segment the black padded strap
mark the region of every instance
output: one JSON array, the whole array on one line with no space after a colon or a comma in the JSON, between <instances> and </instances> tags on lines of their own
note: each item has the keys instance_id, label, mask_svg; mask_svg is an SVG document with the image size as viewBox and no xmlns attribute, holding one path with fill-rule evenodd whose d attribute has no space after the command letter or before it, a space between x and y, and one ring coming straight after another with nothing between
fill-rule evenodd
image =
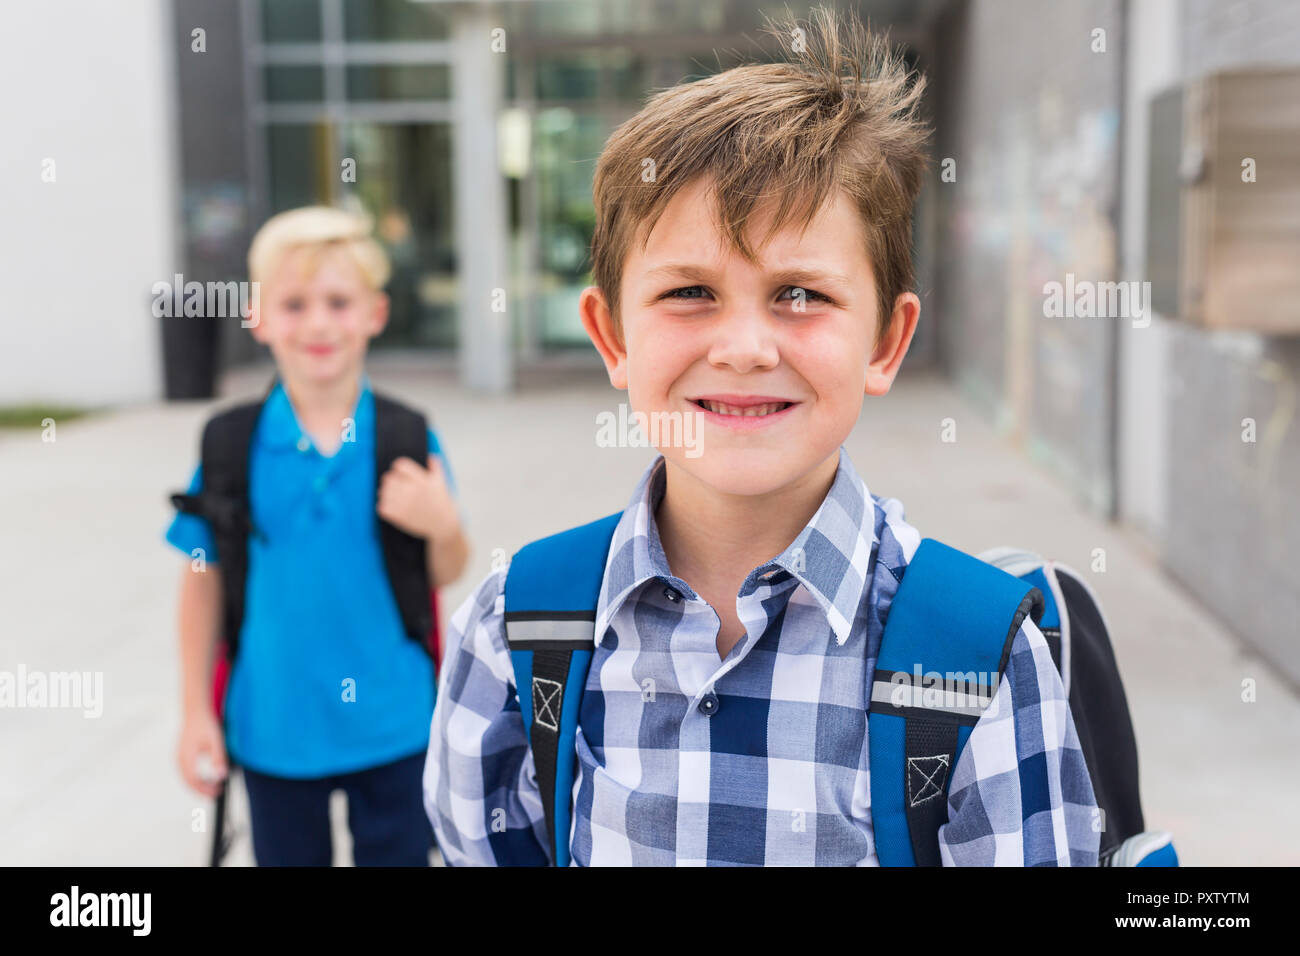
<instances>
[{"instance_id":1,"label":"black padded strap","mask_svg":"<svg viewBox=\"0 0 1300 956\"><path fill-rule=\"evenodd\" d=\"M555 808L560 716L570 669L572 650L537 650L533 652L533 719L530 735L530 742L533 753L538 787L542 797L550 847L555 847Z\"/></svg>"},{"instance_id":2,"label":"black padded strap","mask_svg":"<svg viewBox=\"0 0 1300 956\"><path fill-rule=\"evenodd\" d=\"M938 829L948 820L947 801L950 780L956 761L959 724L952 720L932 720L908 716L905 726L905 787L906 815L916 866L942 866L937 835Z\"/></svg>"},{"instance_id":3,"label":"black padded strap","mask_svg":"<svg viewBox=\"0 0 1300 956\"><path fill-rule=\"evenodd\" d=\"M222 574L223 610L222 624L228 658L234 660L244 613L247 567L247 541L250 534L261 534L252 521L247 478L250 449L256 426L266 399L274 389L277 381L274 376L262 400L238 405L216 414L205 425L201 440L200 461L203 476L200 494L177 493L169 497L178 510L207 519L212 530Z\"/></svg>"},{"instance_id":4,"label":"black padded strap","mask_svg":"<svg viewBox=\"0 0 1300 956\"><path fill-rule=\"evenodd\" d=\"M408 636L427 649L427 640L433 625L431 608L426 540L412 535L377 517L381 544L387 574ZM375 442L376 496L380 479L397 458L406 457L425 467L429 452L427 420L424 415L388 397L374 393L376 438Z\"/></svg>"},{"instance_id":5,"label":"black padded strap","mask_svg":"<svg viewBox=\"0 0 1300 956\"><path fill-rule=\"evenodd\" d=\"M248 566L247 543L249 535L255 532L252 520L247 478L250 446L264 402L255 402L237 406L213 417L204 428L201 447L202 489L198 496L173 496L181 509L204 516L211 526L221 570L223 601L223 628L229 658L234 659L244 616L246 580Z\"/></svg>"}]
</instances>

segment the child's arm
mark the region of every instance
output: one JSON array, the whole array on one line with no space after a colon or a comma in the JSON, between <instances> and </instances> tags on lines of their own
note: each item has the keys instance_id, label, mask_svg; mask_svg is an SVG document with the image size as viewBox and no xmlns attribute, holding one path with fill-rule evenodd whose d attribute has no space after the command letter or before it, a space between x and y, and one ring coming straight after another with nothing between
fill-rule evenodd
<instances>
[{"instance_id":1,"label":"child's arm","mask_svg":"<svg viewBox=\"0 0 1300 956\"><path fill-rule=\"evenodd\" d=\"M205 518L182 512L175 515L165 535L166 541L187 556L180 586L179 611L180 652L182 689L182 727L176 756L183 779L194 790L207 796L215 796L228 770L222 727L211 704L212 668L223 616L221 573L211 527ZM197 496L203 489L202 468L195 467L187 492ZM209 779L199 776L199 758L206 754L216 777Z\"/></svg>"},{"instance_id":2,"label":"child's arm","mask_svg":"<svg viewBox=\"0 0 1300 956\"><path fill-rule=\"evenodd\" d=\"M448 507L442 525L427 538L427 563L430 570L430 586L435 589L450 585L460 578L468 564L469 546L454 501L448 492L445 497ZM441 481L445 488L445 480L441 478L441 465L436 457L430 456L430 471L438 473L434 481Z\"/></svg>"},{"instance_id":3,"label":"child's arm","mask_svg":"<svg viewBox=\"0 0 1300 956\"><path fill-rule=\"evenodd\" d=\"M182 728L178 751L178 761L183 778L192 789L209 797L216 795L220 780L226 776L227 766L222 730L211 704L212 665L222 619L220 569L210 562L203 571L195 571L187 560L182 576L180 591L180 652L182 679ZM200 754L206 755L217 776L216 780L205 779L199 775Z\"/></svg>"},{"instance_id":4,"label":"child's arm","mask_svg":"<svg viewBox=\"0 0 1300 956\"><path fill-rule=\"evenodd\" d=\"M1101 827L1094 792L1059 673L1040 629L1027 618L1013 640L1012 651L993 700L973 729L954 771L948 797L949 821L938 830L943 865L1097 866Z\"/></svg>"},{"instance_id":5,"label":"child's arm","mask_svg":"<svg viewBox=\"0 0 1300 956\"><path fill-rule=\"evenodd\" d=\"M430 568L430 587L437 589L450 585L460 578L468 561L469 551L468 543L463 534L458 528L451 539L437 538L428 540L427 563Z\"/></svg>"},{"instance_id":6,"label":"child's arm","mask_svg":"<svg viewBox=\"0 0 1300 956\"><path fill-rule=\"evenodd\" d=\"M513 670L505 637L503 592L506 568L491 573L452 617L433 718L424 775L424 804L446 861L452 866L545 864L548 860L544 813L533 761L515 691Z\"/></svg>"}]
</instances>

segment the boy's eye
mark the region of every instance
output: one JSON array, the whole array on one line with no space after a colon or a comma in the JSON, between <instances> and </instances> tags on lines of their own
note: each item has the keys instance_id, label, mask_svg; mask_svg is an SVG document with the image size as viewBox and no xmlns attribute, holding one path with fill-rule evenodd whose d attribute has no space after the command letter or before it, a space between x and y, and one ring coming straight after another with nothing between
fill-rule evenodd
<instances>
[{"instance_id":1,"label":"boy's eye","mask_svg":"<svg viewBox=\"0 0 1300 956\"><path fill-rule=\"evenodd\" d=\"M339 296L333 296L328 300L332 309L343 309L347 307L350 301L347 297Z\"/></svg>"},{"instance_id":2,"label":"boy's eye","mask_svg":"<svg viewBox=\"0 0 1300 956\"><path fill-rule=\"evenodd\" d=\"M815 299L829 303L830 298L820 293L805 287L792 286L786 288L792 295L792 300L798 297L793 294L799 292L805 300L810 299Z\"/></svg>"},{"instance_id":3,"label":"boy's eye","mask_svg":"<svg viewBox=\"0 0 1300 956\"><path fill-rule=\"evenodd\" d=\"M703 286L695 285L697 286L684 287L672 290L664 294L661 298L676 298L691 299L700 298L700 296L693 293L706 291Z\"/></svg>"},{"instance_id":4,"label":"boy's eye","mask_svg":"<svg viewBox=\"0 0 1300 956\"><path fill-rule=\"evenodd\" d=\"M288 311L298 311L302 309L304 305L304 301L299 298L291 298L286 300L282 304L283 308Z\"/></svg>"}]
</instances>

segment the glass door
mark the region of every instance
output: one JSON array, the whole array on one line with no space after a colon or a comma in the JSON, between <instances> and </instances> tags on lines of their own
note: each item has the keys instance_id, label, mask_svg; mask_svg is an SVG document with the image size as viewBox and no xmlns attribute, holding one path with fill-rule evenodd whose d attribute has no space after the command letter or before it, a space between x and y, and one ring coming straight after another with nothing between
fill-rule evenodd
<instances>
[{"instance_id":1,"label":"glass door","mask_svg":"<svg viewBox=\"0 0 1300 956\"><path fill-rule=\"evenodd\" d=\"M448 124L347 123L342 136L344 155L356 161L356 183L344 188L374 220L377 238L382 242L394 267L387 291L392 302L388 326L375 343L376 348L393 347L451 349L457 345L457 274L452 214L450 134Z\"/></svg>"},{"instance_id":2,"label":"glass door","mask_svg":"<svg viewBox=\"0 0 1300 956\"><path fill-rule=\"evenodd\" d=\"M335 205L367 212L392 262L390 323L374 344L376 348L454 349L457 344L457 287L452 195L450 104L450 47L446 12L433 4L417 4L404 0L261 0L250 85L254 95L253 117L260 134L265 215L309 204Z\"/></svg>"}]
</instances>

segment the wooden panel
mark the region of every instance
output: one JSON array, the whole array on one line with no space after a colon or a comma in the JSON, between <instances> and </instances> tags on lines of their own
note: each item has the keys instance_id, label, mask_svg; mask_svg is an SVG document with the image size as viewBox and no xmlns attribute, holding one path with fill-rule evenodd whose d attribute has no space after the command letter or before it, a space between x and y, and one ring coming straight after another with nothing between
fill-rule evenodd
<instances>
[{"instance_id":1,"label":"wooden panel","mask_svg":"<svg viewBox=\"0 0 1300 956\"><path fill-rule=\"evenodd\" d=\"M1249 330L1278 335L1300 334L1300 69L1221 73L1191 85L1184 103L1184 165L1182 276L1184 312L1187 318L1210 328ZM1254 160L1254 182L1243 180L1245 159Z\"/></svg>"}]
</instances>

